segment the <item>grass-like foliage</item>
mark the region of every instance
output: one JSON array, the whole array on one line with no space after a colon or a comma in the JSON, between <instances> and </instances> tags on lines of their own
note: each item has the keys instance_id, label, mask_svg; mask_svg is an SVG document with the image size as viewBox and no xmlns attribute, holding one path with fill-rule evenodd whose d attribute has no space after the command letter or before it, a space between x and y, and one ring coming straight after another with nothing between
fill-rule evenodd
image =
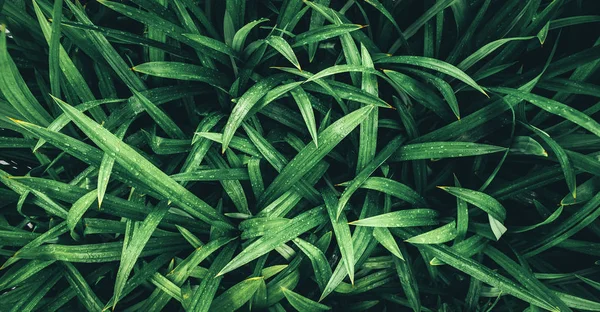
<instances>
[{"instance_id":1,"label":"grass-like foliage","mask_svg":"<svg viewBox=\"0 0 600 312\"><path fill-rule=\"evenodd\" d=\"M600 2L596 0L309 0L0 0L0 311L365 311L600 311L600 221L600 39Z\"/></svg>"}]
</instances>

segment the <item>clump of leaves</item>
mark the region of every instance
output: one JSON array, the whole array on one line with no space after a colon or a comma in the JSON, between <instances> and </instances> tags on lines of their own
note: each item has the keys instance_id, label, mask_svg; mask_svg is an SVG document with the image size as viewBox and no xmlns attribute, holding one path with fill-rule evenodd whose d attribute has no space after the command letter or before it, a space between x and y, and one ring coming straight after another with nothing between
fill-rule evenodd
<instances>
[{"instance_id":1,"label":"clump of leaves","mask_svg":"<svg viewBox=\"0 0 600 312\"><path fill-rule=\"evenodd\" d=\"M600 73L600 6L596 0L429 0L425 1L361 0L336 1L324 0L132 0L128 1L14 0L0 2L0 214L0 306L6 311L135 311L330 310L498 311L579 310L600 311L599 277L600 195Z\"/></svg>"}]
</instances>

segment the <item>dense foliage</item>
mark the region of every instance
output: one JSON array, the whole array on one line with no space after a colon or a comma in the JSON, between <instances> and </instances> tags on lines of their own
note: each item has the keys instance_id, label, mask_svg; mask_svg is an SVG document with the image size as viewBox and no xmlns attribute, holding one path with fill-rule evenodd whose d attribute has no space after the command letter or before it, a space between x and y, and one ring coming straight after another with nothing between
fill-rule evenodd
<instances>
[{"instance_id":1,"label":"dense foliage","mask_svg":"<svg viewBox=\"0 0 600 312\"><path fill-rule=\"evenodd\" d=\"M600 268L596 264L600 251L600 123L600 4L595 0L132 0L126 1L0 0L0 311L229 311L233 310L446 311L600 311Z\"/></svg>"}]
</instances>

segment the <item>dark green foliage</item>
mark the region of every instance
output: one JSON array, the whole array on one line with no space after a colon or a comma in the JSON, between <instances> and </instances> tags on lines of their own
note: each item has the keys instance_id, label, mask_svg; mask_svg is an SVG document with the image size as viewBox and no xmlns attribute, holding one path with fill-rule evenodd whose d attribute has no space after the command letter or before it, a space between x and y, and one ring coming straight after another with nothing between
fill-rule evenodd
<instances>
[{"instance_id":1,"label":"dark green foliage","mask_svg":"<svg viewBox=\"0 0 600 312\"><path fill-rule=\"evenodd\" d=\"M117 0L0 0L0 310L5 311L327 311L566 311L577 310L600 311L600 222L600 2L594 0Z\"/></svg>"}]
</instances>

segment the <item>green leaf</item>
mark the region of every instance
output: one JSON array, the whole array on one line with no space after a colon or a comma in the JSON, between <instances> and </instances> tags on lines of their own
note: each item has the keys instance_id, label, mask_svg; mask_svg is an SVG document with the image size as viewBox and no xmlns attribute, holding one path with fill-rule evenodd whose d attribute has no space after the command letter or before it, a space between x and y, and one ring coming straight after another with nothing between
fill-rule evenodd
<instances>
[{"instance_id":1,"label":"green leaf","mask_svg":"<svg viewBox=\"0 0 600 312\"><path fill-rule=\"evenodd\" d=\"M178 62L148 62L132 67L132 70L138 72L158 77L182 80L196 81L203 82L218 88L225 90L230 86L226 76L220 72L216 70L190 64Z\"/></svg>"},{"instance_id":2,"label":"green leaf","mask_svg":"<svg viewBox=\"0 0 600 312\"><path fill-rule=\"evenodd\" d=\"M337 145L356 127L364 120L373 108L372 106L367 106L351 113L338 120L318 135L317 141L321 143L318 148L313 142L305 146L287 165L264 192L263 196L259 202L259 206L272 202L274 198L284 193L290 186L295 184Z\"/></svg>"},{"instance_id":3,"label":"green leaf","mask_svg":"<svg viewBox=\"0 0 600 312\"><path fill-rule=\"evenodd\" d=\"M424 159L431 159L450 158L474 156L500 152L505 150L507 148L479 143L459 142L429 142L427 143L421 143L411 144L400 147L394 155L389 159L392 161L402 161Z\"/></svg>"},{"instance_id":4,"label":"green leaf","mask_svg":"<svg viewBox=\"0 0 600 312\"><path fill-rule=\"evenodd\" d=\"M357 159L356 172L358 173L363 170L366 164L372 161L375 156L377 143L378 119L379 114L378 110L373 110L360 126L358 158ZM378 96L378 86L377 77L372 74L362 73L361 89L368 93ZM374 68L374 64L367 48L361 42L361 60L362 66L369 68Z\"/></svg>"},{"instance_id":5,"label":"green leaf","mask_svg":"<svg viewBox=\"0 0 600 312\"><path fill-rule=\"evenodd\" d=\"M0 27L0 71L7 74L0 76L0 90L6 99L10 104L15 109L30 122L38 124L42 126L46 126L50 123L52 119L45 109L38 102L33 95L20 74L16 65L8 53L6 36L6 28L3 23Z\"/></svg>"},{"instance_id":6,"label":"green leaf","mask_svg":"<svg viewBox=\"0 0 600 312\"><path fill-rule=\"evenodd\" d=\"M224 153L235 133L253 107L258 103L261 98L265 97L265 93L271 90L283 80L282 75L274 75L267 78L262 79L255 84L242 95L235 105L230 115L223 131L222 144L222 152Z\"/></svg>"},{"instance_id":7,"label":"green leaf","mask_svg":"<svg viewBox=\"0 0 600 312\"><path fill-rule=\"evenodd\" d=\"M573 214L543 235L533 240L525 250L524 257L530 257L559 244L582 229L587 226L600 215L600 209L597 208L600 204L600 194L596 194L593 198L580 208L577 212Z\"/></svg>"},{"instance_id":8,"label":"green leaf","mask_svg":"<svg viewBox=\"0 0 600 312\"><path fill-rule=\"evenodd\" d=\"M420 245L420 247L432 253L437 258L443 262L473 277L497 288L503 292L535 305L551 311L558 311L558 308L545 301L540 299L529 291L523 287L492 270L484 266L476 261L462 256L451 249L443 245ZM402 229L394 229L396 233L405 239L413 235Z\"/></svg>"},{"instance_id":9,"label":"green leaf","mask_svg":"<svg viewBox=\"0 0 600 312\"><path fill-rule=\"evenodd\" d=\"M181 139L185 138L185 134L183 132L168 115L159 108L142 94L134 90L132 90L133 93L138 100L144 109L157 124L162 129L172 138L176 138Z\"/></svg>"},{"instance_id":10,"label":"green leaf","mask_svg":"<svg viewBox=\"0 0 600 312\"><path fill-rule=\"evenodd\" d=\"M232 44L231 45L234 50L238 52L241 52L247 37L252 29L261 23L268 21L269 21L269 19L263 18L262 19L256 20L249 23L245 25L236 32L232 40Z\"/></svg>"},{"instance_id":11,"label":"green leaf","mask_svg":"<svg viewBox=\"0 0 600 312\"><path fill-rule=\"evenodd\" d=\"M485 249L489 240L482 236L474 235L455 244L451 247L452 251L464 257L471 257L474 255L479 253ZM434 257L430 260L430 265L443 265L446 264L438 259L438 258Z\"/></svg>"},{"instance_id":12,"label":"green leaf","mask_svg":"<svg viewBox=\"0 0 600 312\"><path fill-rule=\"evenodd\" d=\"M539 40L541 45L542 45L545 43L550 27L550 23L552 22L547 22L546 24L536 35Z\"/></svg>"},{"instance_id":13,"label":"green leaf","mask_svg":"<svg viewBox=\"0 0 600 312\"><path fill-rule=\"evenodd\" d=\"M244 280L229 288L218 297L214 299L210 307L210 310L225 311L234 311L240 308L253 297L259 286L263 282L263 277L255 277Z\"/></svg>"},{"instance_id":14,"label":"green leaf","mask_svg":"<svg viewBox=\"0 0 600 312\"><path fill-rule=\"evenodd\" d=\"M89 42L100 54L117 74L122 81L131 89L139 91L147 89L141 79L131 71L123 59L109 42L103 35L93 31L86 31L85 33L90 42ZM75 5L69 0L66 1L66 3L78 21L84 24L93 26L92 22L81 8ZM110 7L111 9L115 9L115 5L121 5L117 3L105 1L99 2Z\"/></svg>"},{"instance_id":15,"label":"green leaf","mask_svg":"<svg viewBox=\"0 0 600 312\"><path fill-rule=\"evenodd\" d=\"M267 43L282 55L299 70L301 70L301 67L297 58L292 48L286 40L281 37L275 36L271 36L266 39Z\"/></svg>"},{"instance_id":16,"label":"green leaf","mask_svg":"<svg viewBox=\"0 0 600 312\"><path fill-rule=\"evenodd\" d=\"M496 219L490 214L488 214L488 218L490 226L491 229L497 241L498 240L499 240L503 234L507 231L507 229L503 224L502 222Z\"/></svg>"},{"instance_id":17,"label":"green leaf","mask_svg":"<svg viewBox=\"0 0 600 312\"><path fill-rule=\"evenodd\" d=\"M80 302L85 306L88 311L102 311L103 304L97 296L92 290L89 285L84 279L80 273L75 266L68 262L61 262L62 266L65 272L65 276L70 285L75 289Z\"/></svg>"},{"instance_id":18,"label":"green leaf","mask_svg":"<svg viewBox=\"0 0 600 312\"><path fill-rule=\"evenodd\" d=\"M388 194L405 201L413 205L426 205L424 199L416 192L408 186L394 180L386 178L378 177L369 177L360 184L359 188L363 188L378 191L383 193ZM353 182L347 182L339 184L342 186L346 186Z\"/></svg>"},{"instance_id":19,"label":"green leaf","mask_svg":"<svg viewBox=\"0 0 600 312\"><path fill-rule=\"evenodd\" d=\"M531 130L545 142L552 150L556 156L563 171L567 185L574 199L578 198L577 197L576 186L576 175L573 167L569 158L563 148L552 138L548 134L542 130L536 127L530 125L526 125L527 128Z\"/></svg>"},{"instance_id":20,"label":"green leaf","mask_svg":"<svg viewBox=\"0 0 600 312\"><path fill-rule=\"evenodd\" d=\"M456 228L456 222L452 222L438 228L412 237L405 241L412 244L441 244L452 240L456 238L457 233Z\"/></svg>"},{"instance_id":21,"label":"green leaf","mask_svg":"<svg viewBox=\"0 0 600 312\"><path fill-rule=\"evenodd\" d=\"M402 288L408 300L410 307L415 311L421 311L421 306L420 297L418 284L414 273L411 264L411 260L408 254L404 245L399 245L403 247L400 249L403 256L404 261L402 261L398 258L393 258L394 263L396 271L402 285Z\"/></svg>"},{"instance_id":22,"label":"green leaf","mask_svg":"<svg viewBox=\"0 0 600 312\"><path fill-rule=\"evenodd\" d=\"M582 310L591 311L600 311L600 304L599 302L586 299L568 294L563 292L557 291L553 291L556 296L569 307Z\"/></svg>"},{"instance_id":23,"label":"green leaf","mask_svg":"<svg viewBox=\"0 0 600 312\"><path fill-rule=\"evenodd\" d=\"M222 227L228 228L230 226L224 218L216 213L214 209L184 188L147 160L133 149L124 143L111 133L94 122L86 116L61 100L55 99L58 104L71 119L98 145L115 158L116 162L120 164L130 172L136 175L144 174L152 185L156 192L178 204L187 212L211 224Z\"/></svg>"},{"instance_id":24,"label":"green leaf","mask_svg":"<svg viewBox=\"0 0 600 312\"><path fill-rule=\"evenodd\" d=\"M513 141L510 148L510 152L514 154L534 155L535 156L548 157L548 153L546 151L543 146L534 139L528 136L518 136L513 138Z\"/></svg>"},{"instance_id":25,"label":"green leaf","mask_svg":"<svg viewBox=\"0 0 600 312\"><path fill-rule=\"evenodd\" d=\"M584 203L592 199L595 194L600 191L600 177L595 176L591 178L577 187L577 198L573 198L572 193L567 194L561 201L560 204L564 206L575 205L575 204Z\"/></svg>"},{"instance_id":26,"label":"green leaf","mask_svg":"<svg viewBox=\"0 0 600 312\"><path fill-rule=\"evenodd\" d=\"M197 170L173 175L169 176L176 181L210 181L233 180L248 180L250 179L248 170L243 168L230 168L226 169L215 169Z\"/></svg>"},{"instance_id":27,"label":"green leaf","mask_svg":"<svg viewBox=\"0 0 600 312\"><path fill-rule=\"evenodd\" d=\"M299 238L296 238L292 240L297 247L310 259L313 269L315 278L320 290L323 291L332 274L332 270L324 254L321 250L315 246Z\"/></svg>"},{"instance_id":28,"label":"green leaf","mask_svg":"<svg viewBox=\"0 0 600 312\"><path fill-rule=\"evenodd\" d=\"M421 226L436 225L438 222L438 215L437 211L430 209L406 209L408 210L403 210L391 212L367 218L364 218L348 223L356 226L375 227L410 227Z\"/></svg>"},{"instance_id":29,"label":"green leaf","mask_svg":"<svg viewBox=\"0 0 600 312\"><path fill-rule=\"evenodd\" d=\"M297 47L313 43L317 43L322 41L336 37L337 37L363 28L367 26L352 24L342 24L338 25L326 25L322 27L315 29L307 31L296 36L292 47Z\"/></svg>"},{"instance_id":30,"label":"green leaf","mask_svg":"<svg viewBox=\"0 0 600 312\"><path fill-rule=\"evenodd\" d=\"M119 268L116 279L114 290L114 298L119 298L133 267L145 246L158 225L167 212L169 207L166 201L162 201L151 211L141 225L135 227L133 231L132 236L129 242L124 243L122 255ZM117 299L113 303L113 310L117 303Z\"/></svg>"},{"instance_id":31,"label":"green leaf","mask_svg":"<svg viewBox=\"0 0 600 312\"><path fill-rule=\"evenodd\" d=\"M310 30L318 29L318 28L322 27L325 20L324 16L315 10L311 11L311 17L309 27ZM312 62L315 56L317 51L318 43L312 43L308 45L309 62ZM321 5L326 6L330 5L330 0L316 0L315 2Z\"/></svg>"},{"instance_id":32,"label":"green leaf","mask_svg":"<svg viewBox=\"0 0 600 312\"><path fill-rule=\"evenodd\" d=\"M340 250L341 256L346 267L351 283L354 284L354 254L350 230L345 214L341 214L337 212L338 202L333 192L329 189L324 189L322 192L324 201L338 246Z\"/></svg>"},{"instance_id":33,"label":"green leaf","mask_svg":"<svg viewBox=\"0 0 600 312\"><path fill-rule=\"evenodd\" d=\"M73 232L75 227L81 218L92 204L96 201L97 197L97 190L92 190L75 202L72 206L67 216L67 224L69 229Z\"/></svg>"},{"instance_id":34,"label":"green leaf","mask_svg":"<svg viewBox=\"0 0 600 312\"><path fill-rule=\"evenodd\" d=\"M421 104L432 111L441 118L445 120L450 120L451 118L446 104L443 103L442 99L435 94L430 88L411 77L398 72L390 70L384 70L384 72L390 79L394 88L398 89L400 94L404 93L407 94Z\"/></svg>"},{"instance_id":35,"label":"green leaf","mask_svg":"<svg viewBox=\"0 0 600 312\"><path fill-rule=\"evenodd\" d=\"M305 123L310 134L316 146L318 146L317 135L318 137L315 118L312 105L309 98L307 93L300 87L297 87L289 91L291 94L299 108Z\"/></svg>"},{"instance_id":36,"label":"green leaf","mask_svg":"<svg viewBox=\"0 0 600 312\"><path fill-rule=\"evenodd\" d=\"M378 169L402 144L404 140L403 136L398 136L388 142L386 146L381 150L378 155L361 170L351 182L349 182L346 188L340 197L338 205L336 209L336 216L339 216L350 199L352 195L364 182L368 180L370 175Z\"/></svg>"},{"instance_id":37,"label":"green leaf","mask_svg":"<svg viewBox=\"0 0 600 312\"><path fill-rule=\"evenodd\" d=\"M237 53L233 48L222 42L218 40L205 36L193 33L183 34L183 35L190 39L216 51L227 55L232 57L236 57Z\"/></svg>"},{"instance_id":38,"label":"green leaf","mask_svg":"<svg viewBox=\"0 0 600 312\"><path fill-rule=\"evenodd\" d=\"M529 40L536 37L531 36L529 37L523 37L505 38L494 41L487 44L482 47L469 56L459 63L456 67L463 71L467 70L477 63L502 46L510 42L516 41L520 41ZM543 42L540 38L540 41L543 45Z\"/></svg>"},{"instance_id":39,"label":"green leaf","mask_svg":"<svg viewBox=\"0 0 600 312\"><path fill-rule=\"evenodd\" d=\"M297 311L327 311L331 309L331 308L327 306L307 298L286 288L283 288L283 294L293 308L294 307Z\"/></svg>"},{"instance_id":40,"label":"green leaf","mask_svg":"<svg viewBox=\"0 0 600 312\"><path fill-rule=\"evenodd\" d=\"M413 56L391 56L380 59L375 63L398 64L403 64L422 67L440 72L460 80L470 86L487 96L487 93L470 77L458 68L450 64L434 59L425 57Z\"/></svg>"},{"instance_id":41,"label":"green leaf","mask_svg":"<svg viewBox=\"0 0 600 312\"><path fill-rule=\"evenodd\" d=\"M401 252L397 243L391 233L387 228L383 227L376 227L373 231L373 235L376 240L385 248L389 251L395 256L402 260L405 260Z\"/></svg>"},{"instance_id":42,"label":"green leaf","mask_svg":"<svg viewBox=\"0 0 600 312\"><path fill-rule=\"evenodd\" d=\"M274 230L271 230L261 237L249 245L226 265L218 274L220 276L236 269L265 254L271 251L280 245L289 241L297 237L301 234L326 221L325 209L322 205L311 210L309 210L297 216L284 225Z\"/></svg>"},{"instance_id":43,"label":"green leaf","mask_svg":"<svg viewBox=\"0 0 600 312\"><path fill-rule=\"evenodd\" d=\"M98 185L97 189L98 199L98 207L102 207L102 202L104 198L108 184L110 180L110 176L115 162L115 158L106 153L103 156L98 173ZM123 139L127 130L130 125L128 122L119 128L115 134L118 139Z\"/></svg>"},{"instance_id":44,"label":"green leaf","mask_svg":"<svg viewBox=\"0 0 600 312\"><path fill-rule=\"evenodd\" d=\"M223 277L218 274L232 257L237 247L235 243L231 243L226 245L212 263L205 279L203 279L198 288L194 292L189 303L189 309L195 311L209 311L218 287Z\"/></svg>"},{"instance_id":45,"label":"green leaf","mask_svg":"<svg viewBox=\"0 0 600 312\"><path fill-rule=\"evenodd\" d=\"M261 196L264 191L264 184L261 172L260 163L260 159L252 157L248 162L248 167L247 171L250 182L253 192L255 198L257 199Z\"/></svg>"},{"instance_id":46,"label":"green leaf","mask_svg":"<svg viewBox=\"0 0 600 312\"><path fill-rule=\"evenodd\" d=\"M600 137L600 124L589 116L571 107L554 100L537 95L514 89L501 87L490 88L490 90L520 98L552 114L562 117L587 130Z\"/></svg>"},{"instance_id":47,"label":"green leaf","mask_svg":"<svg viewBox=\"0 0 600 312\"><path fill-rule=\"evenodd\" d=\"M472 190L464 188L458 187L439 186L438 188L442 189L450 194L467 202L478 207L489 214L496 219L502 222L506 219L506 210L496 199L489 195L482 192Z\"/></svg>"},{"instance_id":48,"label":"green leaf","mask_svg":"<svg viewBox=\"0 0 600 312\"><path fill-rule=\"evenodd\" d=\"M460 120L460 110L456 96L455 97L455 92L451 86L444 80L435 75L429 73L424 71L409 68L404 69L405 70L416 74L421 77L427 82L431 84L438 89L443 96L454 115Z\"/></svg>"},{"instance_id":49,"label":"green leaf","mask_svg":"<svg viewBox=\"0 0 600 312\"><path fill-rule=\"evenodd\" d=\"M509 229L511 233L521 233L532 230L544 225L551 223L557 219L561 214L563 210L563 206L559 206L554 212L543 221L529 226L524 226L513 229Z\"/></svg>"}]
</instances>

